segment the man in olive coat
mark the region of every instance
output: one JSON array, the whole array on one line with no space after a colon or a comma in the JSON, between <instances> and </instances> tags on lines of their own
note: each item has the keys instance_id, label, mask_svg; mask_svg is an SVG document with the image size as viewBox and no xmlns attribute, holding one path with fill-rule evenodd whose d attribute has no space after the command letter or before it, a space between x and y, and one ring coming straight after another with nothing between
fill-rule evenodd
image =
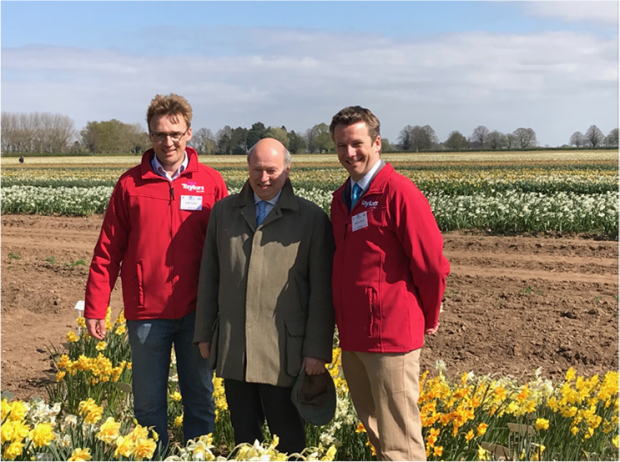
<instances>
[{"instance_id":1,"label":"man in olive coat","mask_svg":"<svg viewBox=\"0 0 620 462\"><path fill-rule=\"evenodd\" d=\"M278 140L267 138L259 141L248 154L249 178L240 193L221 200L214 205L207 231L200 272L194 342L198 344L203 357L209 357L217 376L223 378L236 444L263 440L262 426L266 417L270 431L280 438L279 451L287 453L300 452L306 447L304 423L290 397L296 378L303 367L308 375L322 373L332 357L332 342L335 322L332 300L331 280L334 245L330 219L316 204L295 195L289 177L291 155Z\"/></svg>"}]
</instances>

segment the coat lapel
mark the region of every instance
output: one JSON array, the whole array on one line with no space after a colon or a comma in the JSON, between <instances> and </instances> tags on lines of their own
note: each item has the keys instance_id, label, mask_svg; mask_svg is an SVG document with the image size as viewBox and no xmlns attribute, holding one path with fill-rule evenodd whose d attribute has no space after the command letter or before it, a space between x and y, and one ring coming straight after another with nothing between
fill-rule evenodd
<instances>
[{"instance_id":1,"label":"coat lapel","mask_svg":"<svg viewBox=\"0 0 620 462\"><path fill-rule=\"evenodd\" d=\"M239 194L235 200L234 205L237 207L241 208L241 214L244 218L254 233L256 230L256 211L254 201L253 191L248 181L247 180Z\"/></svg>"}]
</instances>

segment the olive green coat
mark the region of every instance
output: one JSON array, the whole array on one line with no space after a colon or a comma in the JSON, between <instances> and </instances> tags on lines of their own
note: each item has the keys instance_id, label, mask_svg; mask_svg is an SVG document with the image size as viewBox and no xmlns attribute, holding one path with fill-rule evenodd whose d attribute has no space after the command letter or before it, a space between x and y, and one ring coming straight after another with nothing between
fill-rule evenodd
<instances>
[{"instance_id":1,"label":"olive green coat","mask_svg":"<svg viewBox=\"0 0 620 462\"><path fill-rule=\"evenodd\" d=\"M291 182L287 179L278 202L257 229L253 191L247 181L240 193L220 200L212 209L202 258L198 291L194 342L211 342L211 363L219 377L291 388L301 368L303 357L308 356L331 362L334 326L331 281L334 246L331 223L325 212L315 204L294 194Z\"/></svg>"}]
</instances>

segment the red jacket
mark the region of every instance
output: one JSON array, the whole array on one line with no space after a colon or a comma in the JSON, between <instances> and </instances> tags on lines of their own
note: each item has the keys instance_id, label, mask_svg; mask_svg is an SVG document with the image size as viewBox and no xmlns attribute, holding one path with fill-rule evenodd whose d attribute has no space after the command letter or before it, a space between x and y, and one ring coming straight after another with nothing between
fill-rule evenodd
<instances>
[{"instance_id":1,"label":"red jacket","mask_svg":"<svg viewBox=\"0 0 620 462\"><path fill-rule=\"evenodd\" d=\"M450 265L443 254L443 240L427 200L411 180L394 171L393 167L387 163L377 174L370 184L368 191L360 198L351 212L347 209L350 202L350 180L335 192L331 206L331 215L336 246L332 278L335 313L341 349L350 351L392 353L404 353L423 347L424 329L436 327Z\"/></svg>"},{"instance_id":2,"label":"red jacket","mask_svg":"<svg viewBox=\"0 0 620 462\"><path fill-rule=\"evenodd\" d=\"M153 171L150 163L154 155L152 148L144 153L141 164L129 170L121 176L113 191L105 216L90 268L85 297L85 317L99 319L105 317L111 293L120 269L121 275L125 317L131 320L154 319L177 319L195 311L200 264L207 226L213 204L218 200L228 195L227 187L220 173L207 166L200 164L195 150L187 146L188 168L171 182ZM202 210L181 210L189 206L185 196L201 196L202 200L194 200L198 207L202 202Z\"/></svg>"}]
</instances>

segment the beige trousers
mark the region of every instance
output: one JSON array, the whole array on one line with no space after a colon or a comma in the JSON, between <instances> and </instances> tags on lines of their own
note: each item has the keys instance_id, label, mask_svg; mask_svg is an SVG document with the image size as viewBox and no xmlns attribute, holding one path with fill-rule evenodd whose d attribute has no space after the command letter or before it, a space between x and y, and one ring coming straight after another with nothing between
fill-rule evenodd
<instances>
[{"instance_id":1,"label":"beige trousers","mask_svg":"<svg viewBox=\"0 0 620 462\"><path fill-rule=\"evenodd\" d=\"M425 445L423 440L420 415L417 403L419 395L419 358L421 349L417 349L407 353L390 354L386 353L369 353L342 351L342 363L344 374L348 384L352 400L361 421L365 427L371 443L376 448L377 460L426 461Z\"/></svg>"}]
</instances>

